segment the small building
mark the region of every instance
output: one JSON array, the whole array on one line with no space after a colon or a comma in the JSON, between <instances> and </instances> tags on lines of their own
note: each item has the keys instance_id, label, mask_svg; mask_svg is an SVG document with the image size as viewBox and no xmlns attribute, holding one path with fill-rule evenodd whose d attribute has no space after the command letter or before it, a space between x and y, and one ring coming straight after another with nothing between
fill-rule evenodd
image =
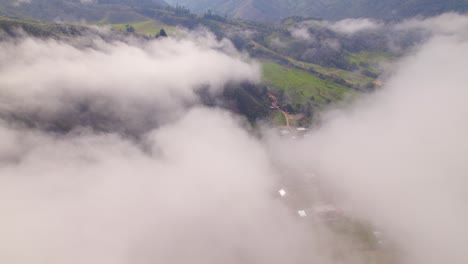
<instances>
[{"instance_id":1,"label":"small building","mask_svg":"<svg viewBox=\"0 0 468 264\"><path fill-rule=\"evenodd\" d=\"M300 210L297 212L300 217L306 217L307 216L307 212L306 214L305 210Z\"/></svg>"},{"instance_id":2,"label":"small building","mask_svg":"<svg viewBox=\"0 0 468 264\"><path fill-rule=\"evenodd\" d=\"M278 192L282 197L286 196L287 192L283 189L279 190Z\"/></svg>"}]
</instances>

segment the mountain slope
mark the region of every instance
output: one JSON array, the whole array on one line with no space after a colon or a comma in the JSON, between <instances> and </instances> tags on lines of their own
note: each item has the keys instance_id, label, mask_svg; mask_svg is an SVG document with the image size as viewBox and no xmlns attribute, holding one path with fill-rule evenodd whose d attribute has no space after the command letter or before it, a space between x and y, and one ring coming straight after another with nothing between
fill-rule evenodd
<instances>
[{"instance_id":1,"label":"mountain slope","mask_svg":"<svg viewBox=\"0 0 468 264\"><path fill-rule=\"evenodd\" d=\"M63 24L44 23L36 21L31 21L15 19L0 16L0 30L3 34L0 38L0 40L4 40L4 38L19 36L21 36L23 33L17 29L21 28L23 32L35 37L54 38L62 38L74 37L79 36L86 33L94 33L96 32L87 27L75 25Z\"/></svg>"},{"instance_id":2,"label":"mountain slope","mask_svg":"<svg viewBox=\"0 0 468 264\"><path fill-rule=\"evenodd\" d=\"M28 2L19 2L16 0L0 0L0 15L18 18L25 18L46 21L80 21L84 20L89 21L107 21L112 22L127 21L141 21L144 17L133 9L137 8L146 8L165 7L170 6L163 0L100 0L88 3L84 1L76 0L35 0Z\"/></svg>"},{"instance_id":3,"label":"mountain slope","mask_svg":"<svg viewBox=\"0 0 468 264\"><path fill-rule=\"evenodd\" d=\"M67 37L79 34L82 30L73 26L71 31L65 23L54 23L34 22L30 20L31 16L41 17L44 22L58 18L64 21L80 21L84 19L90 24L108 24L120 34L143 34L146 39L153 38L163 28L167 30L169 35L177 35L178 27L182 26L191 29L196 29L202 26L215 33L218 39L229 38L238 49L247 51L254 59L262 63L265 74L261 85L252 87L248 86L243 91L235 90L225 96L235 102L232 108L253 120L273 112L268 110L269 102L268 92L275 94L278 99L278 105L291 114L305 115L300 124L307 124L313 117L313 113L350 95L368 91L374 88L378 73L368 74L375 64L359 56L359 52L382 52L381 48L377 48L362 41L355 40L320 27L307 29L324 42L311 42L293 37L290 30L303 22L302 18L290 18L280 23L267 24L238 20L232 20L214 15L197 16L180 7L174 8L134 2L126 5L124 0L112 0L112 4L100 2L93 4L81 4L76 1L54 0L39 0L15 7L6 5L0 0L0 7L6 7L15 12L7 12L9 16L24 17L29 19L22 21L18 19L5 19L5 28L15 36L15 28L22 27L26 32L38 37ZM328 41L341 43L343 49L335 50L326 49Z\"/></svg>"},{"instance_id":4,"label":"mountain slope","mask_svg":"<svg viewBox=\"0 0 468 264\"><path fill-rule=\"evenodd\" d=\"M253 20L278 20L282 18L295 15L310 16L334 20L353 17L367 17L383 19L400 19L419 15L424 16L435 15L449 11L464 12L468 11L468 0L388 0L384 1L370 0L260 0L167 0L172 4L181 4L186 6L196 12L204 12L210 9L217 13L237 18Z\"/></svg>"}]
</instances>

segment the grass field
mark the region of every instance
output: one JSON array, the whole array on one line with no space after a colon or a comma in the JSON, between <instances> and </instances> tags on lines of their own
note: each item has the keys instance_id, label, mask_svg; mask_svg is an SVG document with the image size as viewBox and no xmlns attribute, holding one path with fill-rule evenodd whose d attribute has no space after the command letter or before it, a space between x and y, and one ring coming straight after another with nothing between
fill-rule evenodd
<instances>
[{"instance_id":1,"label":"grass field","mask_svg":"<svg viewBox=\"0 0 468 264\"><path fill-rule=\"evenodd\" d=\"M392 57L389 53L385 52L377 52L361 51L363 52L349 54L348 59L350 63L355 63L356 65L360 65L367 64L366 69L374 73L379 74L380 72L379 68L379 64L385 61L391 61Z\"/></svg>"},{"instance_id":2,"label":"grass field","mask_svg":"<svg viewBox=\"0 0 468 264\"><path fill-rule=\"evenodd\" d=\"M313 70L324 75L337 78L344 80L350 84L364 87L369 84L374 82L376 80L361 74L335 68L328 68L315 64L297 61L289 57L289 62L294 65L301 68L308 70Z\"/></svg>"},{"instance_id":3,"label":"grass field","mask_svg":"<svg viewBox=\"0 0 468 264\"><path fill-rule=\"evenodd\" d=\"M369 77L358 73L353 72L335 68L330 68L319 66L321 65L296 60L290 57L282 55L262 45L255 43L255 49L269 55L273 58L281 58L287 61L293 65L299 68L306 70L312 70L321 74L331 77L341 79L352 85L358 86L365 87L375 81L375 79ZM369 61L373 63L371 64L376 64L386 59L385 54L381 54L381 57L377 57L376 55L362 53L361 57L354 55L354 57L349 57L353 59L358 65L360 60L364 62ZM373 59L376 61L375 63L371 60Z\"/></svg>"},{"instance_id":4,"label":"grass field","mask_svg":"<svg viewBox=\"0 0 468 264\"><path fill-rule=\"evenodd\" d=\"M328 103L343 99L345 95L352 94L356 92L346 87L335 83L329 80L324 80L307 72L292 68L288 68L272 62L265 62L263 65L263 82L267 85L270 90L276 91L285 90L285 91L293 104L304 104L311 101L319 106L322 106Z\"/></svg>"},{"instance_id":5,"label":"grass field","mask_svg":"<svg viewBox=\"0 0 468 264\"><path fill-rule=\"evenodd\" d=\"M286 120L282 112L281 112L277 110L272 113L272 124L278 126L285 126L286 124Z\"/></svg>"},{"instance_id":6,"label":"grass field","mask_svg":"<svg viewBox=\"0 0 468 264\"><path fill-rule=\"evenodd\" d=\"M376 52L362 51L362 52L350 54L349 58L350 62L352 62L358 64L362 62L372 64L376 64L386 60L391 59L391 55L389 53L383 52Z\"/></svg>"},{"instance_id":7,"label":"grass field","mask_svg":"<svg viewBox=\"0 0 468 264\"><path fill-rule=\"evenodd\" d=\"M146 20L148 21L143 21L134 23L130 23L114 24L112 26L113 29L119 31L126 31L126 25L130 25L134 28L136 33L146 35L151 35L153 36L159 33L161 29L163 29L167 32L169 33L175 31L175 27L166 25L166 24L161 23L154 20Z\"/></svg>"}]
</instances>

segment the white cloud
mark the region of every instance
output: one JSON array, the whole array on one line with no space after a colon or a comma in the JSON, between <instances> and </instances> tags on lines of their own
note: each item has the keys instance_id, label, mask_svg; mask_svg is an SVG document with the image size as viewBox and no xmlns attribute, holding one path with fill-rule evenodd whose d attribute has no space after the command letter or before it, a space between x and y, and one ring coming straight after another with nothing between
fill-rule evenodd
<instances>
[{"instance_id":1,"label":"white cloud","mask_svg":"<svg viewBox=\"0 0 468 264\"><path fill-rule=\"evenodd\" d=\"M462 33L466 34L468 30L468 16L456 13L447 13L439 16L426 18L415 18L409 19L395 25L395 30L422 30L429 31L435 34L439 34L452 35L456 34L460 35Z\"/></svg>"},{"instance_id":2,"label":"white cloud","mask_svg":"<svg viewBox=\"0 0 468 264\"><path fill-rule=\"evenodd\" d=\"M307 27L304 27L300 26L298 27L294 27L290 29L290 34L291 32L292 37L301 40L311 40L312 38L312 36L309 31Z\"/></svg>"},{"instance_id":3,"label":"white cloud","mask_svg":"<svg viewBox=\"0 0 468 264\"><path fill-rule=\"evenodd\" d=\"M238 59L234 59L222 53L190 41L179 41L172 39L149 42L140 46L121 42L109 43L97 42L97 49L81 49L65 43L51 40L43 41L32 39L28 39L19 43L6 43L1 47L7 51L2 57L2 63L9 66L3 68L1 74L1 84L7 87L5 92L12 96L23 97L35 97L43 94L54 93L59 89L63 92L70 91L80 91L86 93L96 92L110 94L146 97L165 98L174 94L184 97L192 97L195 86L208 85L214 90L221 88L227 82L240 80L257 81L259 72L255 65L250 65Z\"/></svg>"},{"instance_id":4,"label":"white cloud","mask_svg":"<svg viewBox=\"0 0 468 264\"><path fill-rule=\"evenodd\" d=\"M240 118L223 110L193 106L198 102L193 90L205 85L216 95L227 82L259 81L258 65L246 63L227 41L218 42L212 35L187 34L191 40L125 41L106 42L96 38L87 46L49 40L29 39L1 44L0 64L1 108L0 137L0 242L0 263L32 263L188 263L338 263L336 257L346 257L347 263L361 263L370 256L355 248L356 240L347 241L341 233L334 233L317 222L309 222L310 208L295 208L296 199L287 208L278 197L277 190L287 188L289 197L298 197L298 190L277 185L278 178L299 179L304 171L315 171L330 200L353 206L352 217L372 222L399 248L398 263L426 264L467 262L466 244L468 235L466 202L468 141L468 127L465 120L468 113L465 65L468 60L468 41L452 29L452 35L436 36L416 53L403 60L383 89L364 98L347 110L330 112L307 139L292 142L278 139L263 142L250 134ZM145 126L153 115L178 113L157 126L149 126L137 139L128 137L117 130L97 131L81 127L83 119L91 119L91 123L114 116L118 126ZM37 124L63 113L67 116L59 121L76 123L77 128L67 134L35 128ZM314 190L301 184L305 196ZM301 219L296 214L303 209L307 216ZM192 107L183 107L189 101Z\"/></svg>"},{"instance_id":5,"label":"white cloud","mask_svg":"<svg viewBox=\"0 0 468 264\"><path fill-rule=\"evenodd\" d=\"M229 50L229 55L223 50L227 43L213 41L214 37L200 33L195 40L181 40L169 39L150 41L144 43L116 41L108 43L96 38L89 44L95 48L77 46L59 41L49 40L26 39L18 42L5 42L0 45L5 52L0 55L0 84L3 88L0 94L4 99L0 106L4 113L34 113L47 120L55 119L66 113L78 113L83 106L90 111L113 117L121 121L135 123L133 126L141 126L144 118L148 118L148 113L141 113L151 109L158 110L160 116L170 117L178 112L183 105L196 103L195 90L206 86L212 94L219 94L226 83L247 81L256 82L260 79L260 71L258 65L245 62L240 54L233 54L234 50Z\"/></svg>"},{"instance_id":6,"label":"white cloud","mask_svg":"<svg viewBox=\"0 0 468 264\"><path fill-rule=\"evenodd\" d=\"M361 100L359 104L342 111L335 111L325 116L321 126L305 140L290 146L282 145L272 151L282 155L277 159L291 167L316 171L325 185L335 192L332 196L344 204L353 206L355 216L369 220L383 230L385 235L395 242L401 259L398 263L464 263L468 261L468 255L465 249L468 237L468 212L466 208L468 181L466 177L468 166L466 159L468 155L468 125L465 121L468 111L466 102L468 77L465 70L468 59L468 42L455 36L445 37L436 36L417 52L400 63L397 73L388 81L382 90Z\"/></svg>"},{"instance_id":7,"label":"white cloud","mask_svg":"<svg viewBox=\"0 0 468 264\"><path fill-rule=\"evenodd\" d=\"M256 140L250 137L228 113L195 108L179 121L169 124L147 136L152 154L145 153L136 145L118 136L85 134L58 141L46 135L24 137L34 142L20 162L1 167L0 188L0 207L4 213L0 227L0 261L14 263L46 262L51 263L152 263L156 262L175 263L202 263L213 262L238 263L241 259L261 263L283 263L289 261L300 262L307 258L307 228L298 223L284 207L269 196L273 172L266 154Z\"/></svg>"},{"instance_id":8,"label":"white cloud","mask_svg":"<svg viewBox=\"0 0 468 264\"><path fill-rule=\"evenodd\" d=\"M0 262L24 264L33 262L56 263L194 263L234 263L245 262L266 263L305 262L315 257L307 253L314 247L312 230L301 222L281 203L272 196L276 174L262 145L244 129L243 121L225 111L200 107L188 109L180 106L181 101L197 102L193 90L207 84L213 93L219 93L227 82L258 81L258 66L247 63L232 54L228 56L223 50L227 43L213 42L211 36L204 38L198 35L197 39L151 41L143 43L121 42L104 42L99 39L84 47L51 40L28 39L15 42L3 42L0 66L2 121L0 125L0 209L3 213L0 223ZM156 114L178 111L178 115L161 125L152 127L136 140L118 132L118 127L107 132L82 128L83 107L96 108L85 116L93 125L114 115L121 126L142 126ZM78 127L69 133L58 133L35 128L34 124L44 122L51 116L67 114L58 124L70 122ZM154 113L148 105L165 106ZM17 117L22 115L23 123L18 124ZM92 105L82 105L91 100Z\"/></svg>"},{"instance_id":9,"label":"white cloud","mask_svg":"<svg viewBox=\"0 0 468 264\"><path fill-rule=\"evenodd\" d=\"M381 28L384 24L381 22L370 19L364 18L360 18L358 19L346 19L335 22L325 22L325 26L331 30L340 33L348 34L350 35L361 32L366 31L376 30Z\"/></svg>"}]
</instances>

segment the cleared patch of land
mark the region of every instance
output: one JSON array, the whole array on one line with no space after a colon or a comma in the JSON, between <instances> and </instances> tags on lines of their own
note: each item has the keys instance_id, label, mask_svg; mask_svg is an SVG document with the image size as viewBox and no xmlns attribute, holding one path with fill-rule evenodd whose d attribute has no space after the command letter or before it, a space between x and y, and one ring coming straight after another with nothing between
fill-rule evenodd
<instances>
[{"instance_id":1,"label":"cleared patch of land","mask_svg":"<svg viewBox=\"0 0 468 264\"><path fill-rule=\"evenodd\" d=\"M112 27L113 29L118 31L125 32L127 31L127 26L130 26L134 28L135 32L136 33L146 35L153 35L153 36L159 33L161 29L163 29L168 32L172 32L175 31L175 27L153 20L145 20L147 21L142 21L134 23L129 23L113 24Z\"/></svg>"},{"instance_id":2,"label":"cleared patch of land","mask_svg":"<svg viewBox=\"0 0 468 264\"><path fill-rule=\"evenodd\" d=\"M325 80L299 69L289 68L273 62L265 62L263 65L263 82L267 85L269 89L277 93L281 94L280 90L284 90L287 94L289 100L294 103L305 104L309 102L317 106L322 106L331 102L343 99L347 95L352 94L356 92L342 85L336 83L330 80ZM282 98L278 98L281 104Z\"/></svg>"}]
</instances>

